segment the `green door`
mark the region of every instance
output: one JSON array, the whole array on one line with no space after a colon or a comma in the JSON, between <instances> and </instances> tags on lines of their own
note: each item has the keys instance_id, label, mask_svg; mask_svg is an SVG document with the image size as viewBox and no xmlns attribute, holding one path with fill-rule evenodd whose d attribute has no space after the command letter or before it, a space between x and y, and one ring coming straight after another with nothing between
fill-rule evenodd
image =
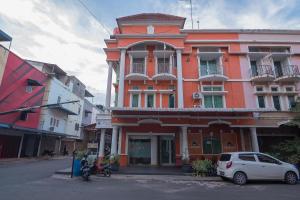
<instances>
[{"instance_id":1,"label":"green door","mask_svg":"<svg viewBox=\"0 0 300 200\"><path fill-rule=\"evenodd\" d=\"M203 143L203 153L206 154L217 154L221 153L221 143L219 139L215 137L206 137L208 138L204 138Z\"/></svg>"}]
</instances>

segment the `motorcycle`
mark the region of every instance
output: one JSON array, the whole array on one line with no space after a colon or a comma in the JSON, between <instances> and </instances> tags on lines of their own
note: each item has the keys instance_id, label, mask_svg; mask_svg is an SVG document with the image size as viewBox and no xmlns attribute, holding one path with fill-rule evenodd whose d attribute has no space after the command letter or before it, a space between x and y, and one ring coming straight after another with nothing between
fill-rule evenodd
<instances>
[{"instance_id":1,"label":"motorcycle","mask_svg":"<svg viewBox=\"0 0 300 200\"><path fill-rule=\"evenodd\" d=\"M106 177L110 177L111 175L111 167L110 163L101 163L97 164L96 160L94 164L94 165L96 169L96 173L101 174L102 174Z\"/></svg>"},{"instance_id":2,"label":"motorcycle","mask_svg":"<svg viewBox=\"0 0 300 200\"><path fill-rule=\"evenodd\" d=\"M85 159L84 158L81 162L81 173L83 180L87 181L89 180L90 172L91 174L90 170L91 171L87 160Z\"/></svg>"}]
</instances>

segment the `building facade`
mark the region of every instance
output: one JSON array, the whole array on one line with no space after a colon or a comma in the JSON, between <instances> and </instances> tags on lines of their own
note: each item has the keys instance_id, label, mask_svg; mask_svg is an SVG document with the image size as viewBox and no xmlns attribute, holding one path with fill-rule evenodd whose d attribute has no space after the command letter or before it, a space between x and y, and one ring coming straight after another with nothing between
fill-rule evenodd
<instances>
[{"instance_id":1,"label":"building facade","mask_svg":"<svg viewBox=\"0 0 300 200\"><path fill-rule=\"evenodd\" d=\"M16 109L41 105L45 91L47 76L35 68L27 62L12 52L8 50L8 56L0 89L0 110L1 112L13 111L10 113L0 115L0 158L21 157L31 157L39 154L40 135L37 130L38 129L41 111L40 107L32 110L13 112Z\"/></svg>"},{"instance_id":2,"label":"building facade","mask_svg":"<svg viewBox=\"0 0 300 200\"><path fill-rule=\"evenodd\" d=\"M99 116L96 127L101 130L99 152L99 156L103 157L105 133L111 132L111 155L120 155L121 166L134 165L181 165L183 160L190 160L208 158L217 160L217 155L222 152L239 151L268 151L271 141L278 141L299 135L299 128L295 126L287 126L296 115L288 110L293 106L299 94L300 87L299 83L300 77L299 67L300 61L300 31L274 30L192 30L184 29L185 18L170 15L155 13L147 13L117 18L117 27L112 35L105 42L107 46L104 50L107 56L108 74L106 101L107 114ZM111 107L111 93L113 85L115 93L115 106ZM112 83L112 72L116 73L116 82Z\"/></svg>"}]
</instances>

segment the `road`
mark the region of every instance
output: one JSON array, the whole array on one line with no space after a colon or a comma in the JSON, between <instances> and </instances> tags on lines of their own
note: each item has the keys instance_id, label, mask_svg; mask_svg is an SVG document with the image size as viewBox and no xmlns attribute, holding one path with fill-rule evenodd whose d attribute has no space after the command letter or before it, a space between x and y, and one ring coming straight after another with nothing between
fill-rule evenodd
<instances>
[{"instance_id":1,"label":"road","mask_svg":"<svg viewBox=\"0 0 300 200\"><path fill-rule=\"evenodd\" d=\"M226 199L230 200L245 199L262 199L266 200L268 199L277 200L300 199L300 184L291 186L280 183L263 183L261 182L251 183L245 186L236 186L229 182L225 182L211 181L207 182L203 181L188 181L175 178L171 176L154 176L149 178L149 176L136 176L114 175L110 178L100 177L91 177L91 181L87 182L82 181L81 178L70 178L66 176L58 175L53 175L55 170L69 167L70 159L62 159L58 160L41 161L12 164L0 165L0 199L7 200L48 200L59 199L68 200L91 199L127 200L138 199L148 200L159 199L213 199Z\"/></svg>"}]
</instances>

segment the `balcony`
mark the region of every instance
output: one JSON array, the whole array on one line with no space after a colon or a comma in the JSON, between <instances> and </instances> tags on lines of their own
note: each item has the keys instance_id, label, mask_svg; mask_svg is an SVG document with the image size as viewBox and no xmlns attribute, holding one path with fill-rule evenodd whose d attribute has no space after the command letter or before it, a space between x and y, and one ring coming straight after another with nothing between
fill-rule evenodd
<instances>
[{"instance_id":1,"label":"balcony","mask_svg":"<svg viewBox=\"0 0 300 200\"><path fill-rule=\"evenodd\" d=\"M256 66L252 66L251 69L251 79L249 80L256 82L266 82L273 81L275 78L274 71L273 73L272 66L270 65L258 65Z\"/></svg>"},{"instance_id":2,"label":"balcony","mask_svg":"<svg viewBox=\"0 0 300 200\"><path fill-rule=\"evenodd\" d=\"M130 73L127 74L125 78L127 80L148 80L149 78L146 74L145 66L144 62L142 63L132 63L132 64L131 68Z\"/></svg>"},{"instance_id":3,"label":"balcony","mask_svg":"<svg viewBox=\"0 0 300 200\"><path fill-rule=\"evenodd\" d=\"M200 67L200 74L199 81L224 81L228 80L228 77L224 75L223 66L218 65L208 66L205 65Z\"/></svg>"},{"instance_id":4,"label":"balcony","mask_svg":"<svg viewBox=\"0 0 300 200\"><path fill-rule=\"evenodd\" d=\"M157 73L151 78L154 80L176 80L176 76L172 74L172 69L169 62L165 62L167 63L157 63Z\"/></svg>"},{"instance_id":5,"label":"balcony","mask_svg":"<svg viewBox=\"0 0 300 200\"><path fill-rule=\"evenodd\" d=\"M299 81L300 79L300 71L298 66L296 65L287 65L276 69L275 71L276 77L275 81L282 82L290 82Z\"/></svg>"}]
</instances>

